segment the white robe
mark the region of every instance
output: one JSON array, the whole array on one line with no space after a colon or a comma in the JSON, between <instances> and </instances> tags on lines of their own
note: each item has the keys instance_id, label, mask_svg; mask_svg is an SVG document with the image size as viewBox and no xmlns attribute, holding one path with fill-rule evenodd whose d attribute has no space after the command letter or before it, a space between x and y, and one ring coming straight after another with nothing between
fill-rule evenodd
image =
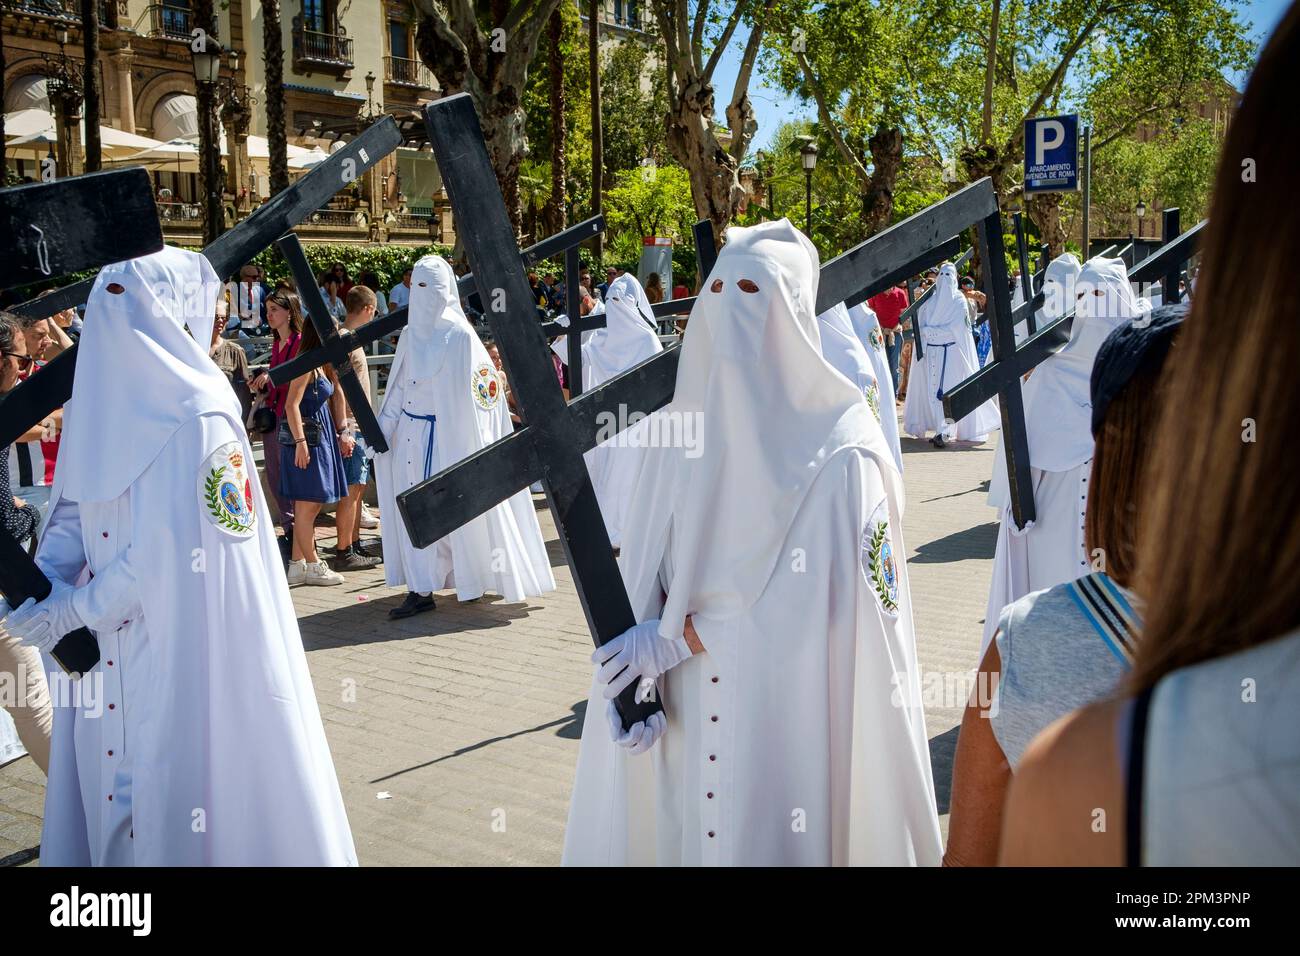
<instances>
[{"instance_id":1,"label":"white robe","mask_svg":"<svg viewBox=\"0 0 1300 956\"><path fill-rule=\"evenodd\" d=\"M866 350L875 372L875 377L881 391L881 424L887 443L893 452L899 471L903 472L903 465L896 402L897 388L889 362L884 336L876 314L864 302L849 309L848 312L854 331ZM895 335L903 335L902 329L897 329Z\"/></svg>"},{"instance_id":2,"label":"white robe","mask_svg":"<svg viewBox=\"0 0 1300 956\"><path fill-rule=\"evenodd\" d=\"M567 865L937 865L942 854L925 728L899 513L886 496L877 459L860 449L844 449L822 468L786 536L786 554L806 553L806 569L795 559L781 563L754 606L730 619L692 618L705 650L669 671L659 683L669 729L646 756L628 757L608 736L600 687L592 685L562 858ZM886 612L863 568L863 537L887 514L897 571L897 613ZM657 616L661 606L652 601L633 610L639 621ZM668 547L660 581L672 578L671 551ZM629 592L646 591L629 580Z\"/></svg>"},{"instance_id":3,"label":"white robe","mask_svg":"<svg viewBox=\"0 0 1300 956\"><path fill-rule=\"evenodd\" d=\"M941 287L920 308L920 323L925 355L919 360L913 352L912 370L904 408L904 431L913 438L924 439L927 432L939 432L947 440L982 442L987 440L988 434L1001 426L995 400L988 400L955 424L945 421L941 395L946 394L978 371L980 367L973 337L967 322L966 300L957 291L954 297L946 297ZM938 283L943 284L950 266L944 265ZM950 283L955 291L955 272Z\"/></svg>"},{"instance_id":4,"label":"white robe","mask_svg":"<svg viewBox=\"0 0 1300 956\"><path fill-rule=\"evenodd\" d=\"M355 852L265 500L256 479L248 486L257 518L252 534L230 534L209 519L195 487L212 453L224 447L241 453L251 468L252 452L239 421L222 414L203 414L180 427L145 469L116 500L80 503L61 497L62 478L57 478L50 519L42 536L37 562L49 577L86 585L101 661L77 683L82 697L62 700L54 682L66 679L47 656L55 709L41 854L42 865L261 866L356 865ZM59 475L78 466L65 449Z\"/></svg>"},{"instance_id":5,"label":"white robe","mask_svg":"<svg viewBox=\"0 0 1300 956\"><path fill-rule=\"evenodd\" d=\"M395 361L378 420L391 451L375 457L377 492L381 512L386 584L425 594L454 586L459 601L472 600L491 590L513 603L554 590L555 583L533 502L526 488L424 549L415 548L397 509L397 495L510 433L511 427L504 392L482 344L466 323L445 326L437 337L430 377L415 378L424 362ZM415 416L437 416L434 424Z\"/></svg>"},{"instance_id":6,"label":"white robe","mask_svg":"<svg viewBox=\"0 0 1300 956\"><path fill-rule=\"evenodd\" d=\"M639 309L638 300L644 300L644 294L634 276L625 273L610 285L602 310L607 316L607 326L582 335L582 391L590 391L661 351L662 345L652 327L646 320L652 318L648 301ZM640 467L649 426L642 421L585 452L584 457L611 544L615 549L621 546L633 484ZM564 364L569 364L568 335L554 341L552 349Z\"/></svg>"}]
</instances>

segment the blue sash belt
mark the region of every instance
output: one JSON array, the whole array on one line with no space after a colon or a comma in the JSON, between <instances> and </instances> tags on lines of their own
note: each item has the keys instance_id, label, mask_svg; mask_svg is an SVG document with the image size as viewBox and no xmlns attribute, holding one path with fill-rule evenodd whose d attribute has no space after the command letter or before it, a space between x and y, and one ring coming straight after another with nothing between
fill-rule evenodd
<instances>
[{"instance_id":1,"label":"blue sash belt","mask_svg":"<svg viewBox=\"0 0 1300 956\"><path fill-rule=\"evenodd\" d=\"M424 479L430 478L431 474L435 432L436 415L416 415L403 410L403 414L410 418L427 422L429 427L426 445L424 471Z\"/></svg>"},{"instance_id":2,"label":"blue sash belt","mask_svg":"<svg viewBox=\"0 0 1300 956\"><path fill-rule=\"evenodd\" d=\"M941 369L938 386L936 393L936 398L941 401L943 397L943 385L946 374L946 366L949 348L955 346L956 342L948 342L950 343L934 344L929 345L930 348L942 348L943 350Z\"/></svg>"}]
</instances>

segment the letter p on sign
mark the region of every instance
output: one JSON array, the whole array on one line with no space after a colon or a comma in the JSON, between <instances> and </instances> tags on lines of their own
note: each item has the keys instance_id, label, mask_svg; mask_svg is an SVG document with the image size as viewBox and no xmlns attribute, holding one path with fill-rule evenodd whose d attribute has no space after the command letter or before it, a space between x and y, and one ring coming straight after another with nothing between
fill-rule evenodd
<instances>
[{"instance_id":1,"label":"letter p on sign","mask_svg":"<svg viewBox=\"0 0 1300 956\"><path fill-rule=\"evenodd\" d=\"M1056 120L1040 121L1035 126L1035 165L1041 166L1045 161L1045 153L1064 144L1065 137L1065 129L1064 124Z\"/></svg>"}]
</instances>

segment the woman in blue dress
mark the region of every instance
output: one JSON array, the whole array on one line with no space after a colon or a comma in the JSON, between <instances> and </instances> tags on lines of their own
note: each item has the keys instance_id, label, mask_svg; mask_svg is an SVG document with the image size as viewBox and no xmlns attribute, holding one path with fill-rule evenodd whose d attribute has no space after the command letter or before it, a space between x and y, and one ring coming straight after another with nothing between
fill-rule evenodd
<instances>
[{"instance_id":1,"label":"woman in blue dress","mask_svg":"<svg viewBox=\"0 0 1300 956\"><path fill-rule=\"evenodd\" d=\"M348 492L339 438L330 405L341 413L342 399L334 369L328 365L293 379L290 385L278 437L280 444L280 493L294 502L293 543L287 574L288 584L333 585L344 583L344 577L331 569L319 558L315 545L315 520L322 507L345 498ZM276 305L289 309L296 323L304 326L299 354L304 354L320 346L320 340L313 324L301 322L301 305L296 294L278 291L272 298Z\"/></svg>"}]
</instances>

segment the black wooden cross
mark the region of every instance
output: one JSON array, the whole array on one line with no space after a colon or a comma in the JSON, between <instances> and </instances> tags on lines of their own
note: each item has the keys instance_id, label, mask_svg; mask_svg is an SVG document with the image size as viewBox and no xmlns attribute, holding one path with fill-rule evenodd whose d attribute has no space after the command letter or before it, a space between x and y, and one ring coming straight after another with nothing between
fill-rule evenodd
<instances>
[{"instance_id":1,"label":"black wooden cross","mask_svg":"<svg viewBox=\"0 0 1300 956\"><path fill-rule=\"evenodd\" d=\"M319 358L332 364L353 415L367 443L378 453L388 452L388 447L374 411L367 398L366 389L354 370L350 357L352 351L342 333L347 330L340 327L329 312L312 268L305 255L297 235L290 233L277 240L276 245L288 265L295 282L302 305L320 340Z\"/></svg>"},{"instance_id":2,"label":"black wooden cross","mask_svg":"<svg viewBox=\"0 0 1300 956\"><path fill-rule=\"evenodd\" d=\"M110 262L157 252L164 246L150 180L144 169L130 168L0 190L0 257L7 263L0 290L104 265ZM18 541L0 531L0 592L13 608L30 599L45 600L52 585ZM0 451L52 411L34 406L25 382L0 400L0 430L12 435L0 444ZM83 627L60 638L50 654L66 673L78 678L99 661L99 645L89 630ZM49 372L49 365L36 374L38 379Z\"/></svg>"},{"instance_id":3,"label":"black wooden cross","mask_svg":"<svg viewBox=\"0 0 1300 956\"><path fill-rule=\"evenodd\" d=\"M222 281L304 219L402 142L394 119L387 115L294 183L258 208L255 212L201 251ZM0 413L0 448L9 443L33 425L67 402L71 394L77 347L73 345L3 400L0 409L21 409L23 415ZM10 310L20 315L44 317L85 302L93 283L93 278L64 287L44 297L31 300ZM121 250L111 261L120 261L128 257ZM156 220L156 207L151 205L151 214ZM117 221L116 228L125 228Z\"/></svg>"},{"instance_id":4,"label":"black wooden cross","mask_svg":"<svg viewBox=\"0 0 1300 956\"><path fill-rule=\"evenodd\" d=\"M480 290L488 302L497 288L505 310L487 313L526 426L397 496L398 506L414 545L424 548L538 480L542 481L595 643L603 645L636 623L582 455L608 436L608 420L626 421L631 412L650 413L672 400L681 345L672 346L566 404L550 362L541 360L546 347L541 326L530 318L532 307L525 274L518 264L509 224L470 98L461 93L426 106L426 125ZM1000 220L992 183L985 178L824 264L820 277L816 314L840 302L859 302L954 254L955 237L975 222L988 237L997 262L1003 257ZM660 709L658 702L632 703L634 682L617 701L626 728ZM1002 267L1002 309L1007 307L1006 267Z\"/></svg>"},{"instance_id":5,"label":"black wooden cross","mask_svg":"<svg viewBox=\"0 0 1300 956\"><path fill-rule=\"evenodd\" d=\"M1020 281L1024 302L1030 302L1034 297L1033 277L1029 266L1027 238L1025 228L1023 214L1018 211L1013 214L1013 227L1016 243L1017 258L1020 270ZM1030 336L1036 332L1036 310L1031 309L1026 316L1027 329ZM1018 319L1013 325L1018 323Z\"/></svg>"},{"instance_id":6,"label":"black wooden cross","mask_svg":"<svg viewBox=\"0 0 1300 956\"><path fill-rule=\"evenodd\" d=\"M349 364L347 356L355 349L362 348L399 331L408 324L408 307L402 307L355 330L337 327L335 336L328 341L322 338L322 348L298 356L268 372L272 384L279 386L328 363L339 369L340 363ZM596 216L545 239L519 253L525 269L531 268L533 263L562 252L575 251L580 243L604 228L603 216ZM458 293L462 299L477 298L472 273L457 278ZM376 443L363 427L366 439L379 453L388 449L380 434L376 434L380 441ZM306 279L315 286L309 266L300 279L295 274L295 280L301 288Z\"/></svg>"},{"instance_id":7,"label":"black wooden cross","mask_svg":"<svg viewBox=\"0 0 1300 956\"><path fill-rule=\"evenodd\" d=\"M946 418L960 420L993 396L998 396L1002 423L1001 441L1008 469L1013 517L1018 528L1023 529L1035 516L1021 387L1022 376L1060 349L1068 340L1075 311L1071 307L1065 314L1030 336L1017 349L1014 337L1015 316L995 310L992 317L993 361L945 394L943 400ZM1130 282L1142 282L1176 276L1178 267L1196 252L1203 222L1163 245L1160 249L1128 271ZM1022 304L1015 314L1039 301L1043 294L1041 290L1032 301ZM986 275L986 288L991 278Z\"/></svg>"},{"instance_id":8,"label":"black wooden cross","mask_svg":"<svg viewBox=\"0 0 1300 956\"><path fill-rule=\"evenodd\" d=\"M8 226L0 253L13 241L13 286L157 252L163 245L151 183L145 170L127 169L4 190L0 221ZM386 116L202 251L222 280L398 146L402 140L393 118ZM0 400L0 449L5 447L70 399L78 349L75 344ZM12 605L32 596L43 600L49 594L49 583L17 544L0 535L0 589ZM85 302L94 282L91 277L9 310L23 317L44 317ZM88 631L67 635L51 654L69 674L81 675L98 661L98 645Z\"/></svg>"}]
</instances>

